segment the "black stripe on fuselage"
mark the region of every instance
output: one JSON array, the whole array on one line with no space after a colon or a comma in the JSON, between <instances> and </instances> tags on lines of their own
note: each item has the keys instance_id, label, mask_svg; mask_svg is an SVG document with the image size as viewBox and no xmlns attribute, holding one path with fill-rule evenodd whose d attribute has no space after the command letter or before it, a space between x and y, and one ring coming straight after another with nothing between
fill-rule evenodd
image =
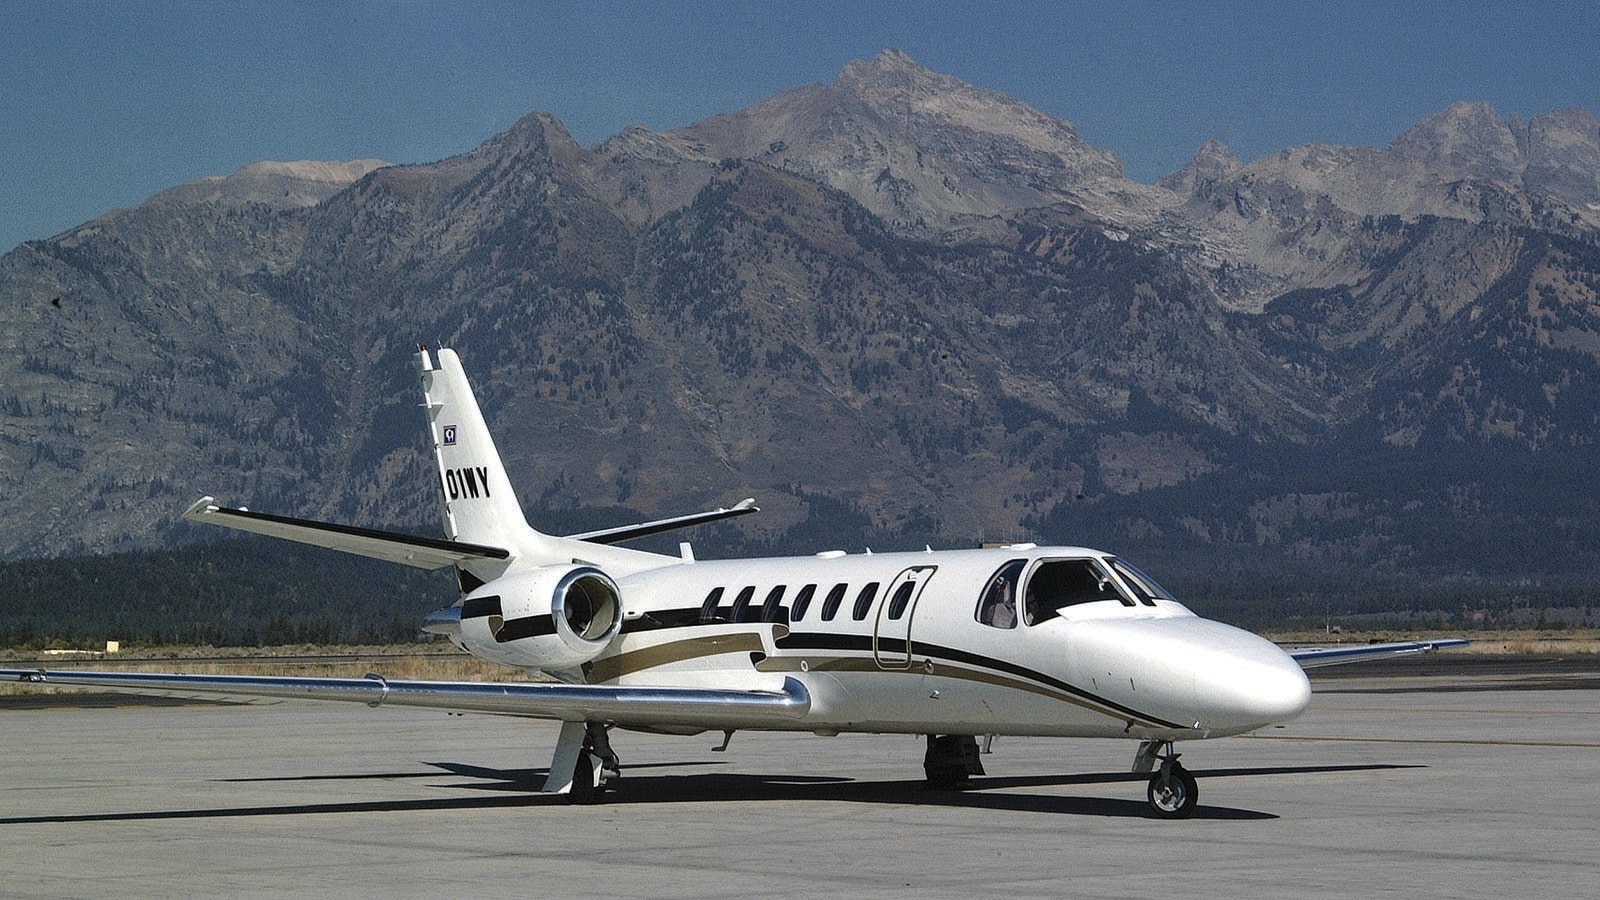
<instances>
[{"instance_id":1,"label":"black stripe on fuselage","mask_svg":"<svg viewBox=\"0 0 1600 900\"><path fill-rule=\"evenodd\" d=\"M1021 680L1073 696L1107 710L1166 728L1181 729L1188 727L1145 714L1119 703L1098 696L1077 686L1029 668L980 654L913 640L909 649L902 638L877 638L871 633L860 634L829 632L792 631L775 641L776 648L785 651L844 651L873 655L885 653L901 656L922 655L955 664L1005 673ZM701 606L654 610L624 624L622 634L719 624L701 621ZM904 671L903 667L890 667L889 672ZM718 607L719 616L728 608ZM782 614L787 622L787 611L785 607Z\"/></svg>"},{"instance_id":2,"label":"black stripe on fuselage","mask_svg":"<svg viewBox=\"0 0 1600 900\"><path fill-rule=\"evenodd\" d=\"M710 624L701 621L701 608L696 606L687 608L654 610L648 612L633 620L625 621L621 630L622 634L696 626Z\"/></svg>"},{"instance_id":3,"label":"black stripe on fuselage","mask_svg":"<svg viewBox=\"0 0 1600 900\"><path fill-rule=\"evenodd\" d=\"M916 655L969 666L1003 672L1023 680L1049 687L1127 716L1168 728L1181 729L1185 726L1163 720L1101 697L1070 683L1026 667L983 655L913 640ZM874 652L873 635L806 632L792 632L774 642L780 650L818 650L853 651L868 654ZM878 647L883 650L905 654L904 641L882 641Z\"/></svg>"}]
</instances>

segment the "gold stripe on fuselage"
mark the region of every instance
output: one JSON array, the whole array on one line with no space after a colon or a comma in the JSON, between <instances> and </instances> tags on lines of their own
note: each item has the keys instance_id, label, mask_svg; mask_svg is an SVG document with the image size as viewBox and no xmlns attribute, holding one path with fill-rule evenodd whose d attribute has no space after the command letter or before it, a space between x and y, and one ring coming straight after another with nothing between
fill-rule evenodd
<instances>
[{"instance_id":1,"label":"gold stripe on fuselage","mask_svg":"<svg viewBox=\"0 0 1600 900\"><path fill-rule=\"evenodd\" d=\"M935 663L930 659L921 665L914 665L908 672L920 675L931 675L1025 692L1064 702L1130 725L1142 724L1152 727L1169 727L1167 724L1114 708L1091 699L1078 696L1051 686L1015 677L968 667L948 662ZM842 672L881 673L887 675L908 674L906 667L882 668L872 657L838 657L818 659L807 656L805 669L814 672ZM755 666L756 670L764 673L802 671L799 659L787 658L768 658Z\"/></svg>"},{"instance_id":2,"label":"gold stripe on fuselage","mask_svg":"<svg viewBox=\"0 0 1600 900\"><path fill-rule=\"evenodd\" d=\"M765 647L758 632L742 631L670 641L596 660L587 674L591 684L605 683L648 670L720 654L765 652ZM1141 724L1158 728L1171 727L1165 723L1045 684L1013 676L951 663L928 661L911 665L910 673L921 675L929 674L1029 693L1067 703L1129 725ZM884 668L871 656L808 656L767 657L754 665L754 671L763 673L820 672L880 673L886 675L908 675L907 667Z\"/></svg>"},{"instance_id":3,"label":"gold stripe on fuselage","mask_svg":"<svg viewBox=\"0 0 1600 900\"><path fill-rule=\"evenodd\" d=\"M589 683L605 683L640 672L704 657L730 653L762 652L765 648L759 634L747 631L698 637L658 644L596 660L588 672Z\"/></svg>"}]
</instances>

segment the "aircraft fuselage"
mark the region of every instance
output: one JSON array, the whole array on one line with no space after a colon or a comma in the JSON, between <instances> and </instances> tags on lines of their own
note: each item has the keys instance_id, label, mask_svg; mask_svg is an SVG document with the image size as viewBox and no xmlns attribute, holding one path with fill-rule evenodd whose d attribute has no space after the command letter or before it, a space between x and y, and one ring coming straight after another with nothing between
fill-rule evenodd
<instances>
[{"instance_id":1,"label":"aircraft fuselage","mask_svg":"<svg viewBox=\"0 0 1600 900\"><path fill-rule=\"evenodd\" d=\"M1236 734L1291 719L1305 709L1311 690L1301 667L1274 644L1247 632L1196 616L1135 570L1108 554L1082 548L1017 548L681 562L617 578L624 618L618 636L580 670L586 683L777 691L787 676L803 682L811 698L808 714L764 726L791 730L1091 736L1176 740ZM548 669L534 637L505 639L505 628L489 642L455 636L465 649L500 662ZM719 727L703 714L698 727Z\"/></svg>"}]
</instances>

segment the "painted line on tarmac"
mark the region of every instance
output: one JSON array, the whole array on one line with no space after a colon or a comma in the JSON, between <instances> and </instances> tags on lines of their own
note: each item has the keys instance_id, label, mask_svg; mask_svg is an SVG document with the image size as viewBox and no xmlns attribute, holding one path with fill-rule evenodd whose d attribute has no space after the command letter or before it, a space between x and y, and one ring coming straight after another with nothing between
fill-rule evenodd
<instances>
[{"instance_id":1,"label":"painted line on tarmac","mask_svg":"<svg viewBox=\"0 0 1600 900\"><path fill-rule=\"evenodd\" d=\"M1536 747L1559 748L1580 748L1589 749L1600 748L1600 742L1523 741L1515 740L1402 738L1272 735L1246 734L1237 736L1249 739L1275 741L1372 743L1397 744Z\"/></svg>"}]
</instances>

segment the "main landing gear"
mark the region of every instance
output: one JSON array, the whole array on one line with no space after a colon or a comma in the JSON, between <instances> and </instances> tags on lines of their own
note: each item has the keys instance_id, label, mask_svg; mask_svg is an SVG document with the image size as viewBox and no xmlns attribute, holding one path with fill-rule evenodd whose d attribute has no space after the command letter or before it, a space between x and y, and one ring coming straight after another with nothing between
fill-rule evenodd
<instances>
[{"instance_id":1,"label":"main landing gear","mask_svg":"<svg viewBox=\"0 0 1600 900\"><path fill-rule=\"evenodd\" d=\"M979 750L975 735L936 735L930 734L926 736L927 744L924 766L928 789L937 790L961 790L971 786L970 776L986 774L979 756Z\"/></svg>"},{"instance_id":2,"label":"main landing gear","mask_svg":"<svg viewBox=\"0 0 1600 900\"><path fill-rule=\"evenodd\" d=\"M1147 797L1153 811L1158 817L1173 819L1188 818L1193 814L1198 798L1197 780L1178 761L1180 755L1174 749L1171 741L1145 741L1140 744L1132 770L1136 773L1154 771L1147 788Z\"/></svg>"},{"instance_id":3,"label":"main landing gear","mask_svg":"<svg viewBox=\"0 0 1600 900\"><path fill-rule=\"evenodd\" d=\"M600 723L565 722L562 727L543 792L566 794L571 804L584 805L597 803L605 791L614 789L620 778L620 761L610 745L606 726Z\"/></svg>"}]
</instances>

